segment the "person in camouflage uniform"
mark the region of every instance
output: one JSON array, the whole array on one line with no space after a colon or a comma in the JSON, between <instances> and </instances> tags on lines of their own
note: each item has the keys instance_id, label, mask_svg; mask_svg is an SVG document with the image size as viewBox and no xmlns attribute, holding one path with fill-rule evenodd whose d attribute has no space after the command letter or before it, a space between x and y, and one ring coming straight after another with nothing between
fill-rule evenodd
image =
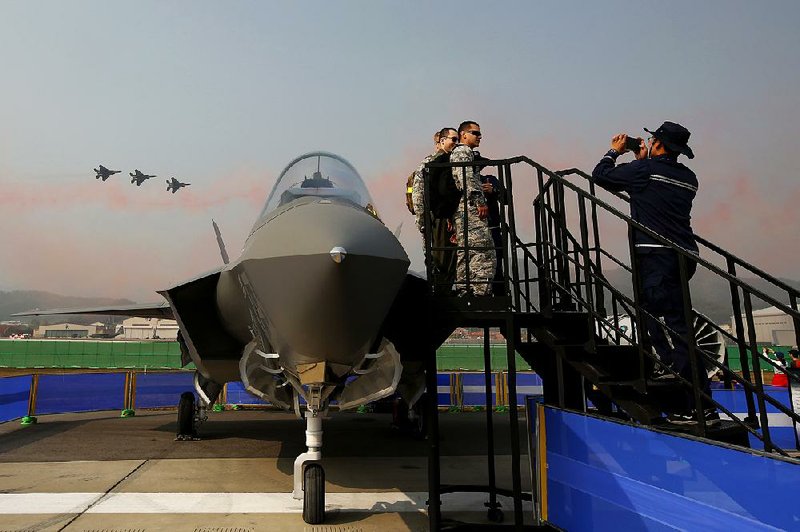
<instances>
[{"instance_id":1,"label":"person in camouflage uniform","mask_svg":"<svg viewBox=\"0 0 800 532\"><path fill-rule=\"evenodd\" d=\"M423 247L425 235L424 191L424 168L427 163L445 154L449 154L456 145L458 140L457 131L453 128L444 127L433 137L438 140L435 151L424 158L414 173L412 189L412 199L417 227L423 236ZM455 275L455 255L453 250L432 251L433 259L434 282L445 292L449 291ZM432 221L432 247L448 247L452 246L450 239L452 233L450 221L429 216L428 219Z\"/></svg>"},{"instance_id":2,"label":"person in camouflage uniform","mask_svg":"<svg viewBox=\"0 0 800 532\"><path fill-rule=\"evenodd\" d=\"M467 263L469 267L470 291L476 295L489 295L493 292L491 282L495 275L496 255L487 220L488 211L480 179L480 175L476 168L468 166L464 168L454 166L452 173L457 187L464 195L458 206L454 219L458 249L455 287L459 295L467 295ZM481 135L480 127L475 121L464 121L459 127L458 132L460 143L450 155L450 162L469 162L474 161L473 149L480 145ZM465 250L465 234L469 249ZM464 189L464 179L466 173L466 189ZM465 211L466 202L466 228L464 217Z\"/></svg>"}]
</instances>

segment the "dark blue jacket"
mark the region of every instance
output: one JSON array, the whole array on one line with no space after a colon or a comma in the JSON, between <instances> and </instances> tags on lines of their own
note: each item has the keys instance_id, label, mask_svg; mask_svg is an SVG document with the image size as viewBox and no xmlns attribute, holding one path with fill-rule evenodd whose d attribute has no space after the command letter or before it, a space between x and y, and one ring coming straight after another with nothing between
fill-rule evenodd
<instances>
[{"instance_id":1,"label":"dark blue jacket","mask_svg":"<svg viewBox=\"0 0 800 532\"><path fill-rule=\"evenodd\" d=\"M616 165L616 158L620 155L611 149L596 166L592 174L596 184L608 190L618 192L623 191L629 193L630 199L631 218L689 251L697 251L697 246L690 222L692 203L697 191L698 183L696 176L690 169L668 156L663 155ZM639 231L635 231L634 240L637 251L643 252L664 247L661 243Z\"/></svg>"},{"instance_id":2,"label":"dark blue jacket","mask_svg":"<svg viewBox=\"0 0 800 532\"><path fill-rule=\"evenodd\" d=\"M492 184L493 188L493 192L488 194L484 192L488 209L487 223L490 229L499 228L501 222L499 202L505 203L504 199L498 179L492 175L480 175L481 184L488 182Z\"/></svg>"}]
</instances>

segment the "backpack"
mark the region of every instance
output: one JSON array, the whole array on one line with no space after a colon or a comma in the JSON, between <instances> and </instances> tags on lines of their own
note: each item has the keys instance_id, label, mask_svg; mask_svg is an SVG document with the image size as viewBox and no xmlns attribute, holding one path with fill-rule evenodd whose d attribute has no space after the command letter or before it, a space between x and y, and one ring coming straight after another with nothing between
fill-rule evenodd
<instances>
[{"instance_id":1,"label":"backpack","mask_svg":"<svg viewBox=\"0 0 800 532\"><path fill-rule=\"evenodd\" d=\"M459 202L462 198L462 193L458 189L452 174L452 168L430 168L429 173L431 212L436 219L447 219L452 218L458 207ZM438 156L431 161L432 163L449 162L449 154L443 153Z\"/></svg>"},{"instance_id":2,"label":"backpack","mask_svg":"<svg viewBox=\"0 0 800 532\"><path fill-rule=\"evenodd\" d=\"M413 189L414 172L412 172L407 179L406 187L406 198L405 202L408 209L413 216L415 212L412 195Z\"/></svg>"}]
</instances>

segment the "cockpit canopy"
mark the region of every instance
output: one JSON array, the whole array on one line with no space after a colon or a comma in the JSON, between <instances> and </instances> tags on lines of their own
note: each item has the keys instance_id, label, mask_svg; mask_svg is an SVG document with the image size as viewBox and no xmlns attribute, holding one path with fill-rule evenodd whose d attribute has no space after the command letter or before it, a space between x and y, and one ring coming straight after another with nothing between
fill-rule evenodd
<instances>
[{"instance_id":1,"label":"cockpit canopy","mask_svg":"<svg viewBox=\"0 0 800 532\"><path fill-rule=\"evenodd\" d=\"M318 151L305 154L295 159L287 165L278 178L256 222L254 229L263 222L264 218L277 208L301 197L311 196L347 200L373 212L372 200L367 189L358 173L350 163L340 156L326 152Z\"/></svg>"}]
</instances>

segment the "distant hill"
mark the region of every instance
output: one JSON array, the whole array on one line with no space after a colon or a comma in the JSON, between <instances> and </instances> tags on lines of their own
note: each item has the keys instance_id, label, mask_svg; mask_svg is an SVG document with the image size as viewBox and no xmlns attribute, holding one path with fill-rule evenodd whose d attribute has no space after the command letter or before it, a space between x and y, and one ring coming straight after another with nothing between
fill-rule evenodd
<instances>
[{"instance_id":1,"label":"distant hill","mask_svg":"<svg viewBox=\"0 0 800 532\"><path fill-rule=\"evenodd\" d=\"M39 324L57 323L66 321L79 324L87 324L102 320L100 316L54 316L19 318L12 318L10 314L36 309L49 309L83 307L91 307L107 305L123 305L136 303L128 299L94 298L67 296L41 291L15 290L11 291L0 291L0 321L15 319L25 322L35 322Z\"/></svg>"}]
</instances>

